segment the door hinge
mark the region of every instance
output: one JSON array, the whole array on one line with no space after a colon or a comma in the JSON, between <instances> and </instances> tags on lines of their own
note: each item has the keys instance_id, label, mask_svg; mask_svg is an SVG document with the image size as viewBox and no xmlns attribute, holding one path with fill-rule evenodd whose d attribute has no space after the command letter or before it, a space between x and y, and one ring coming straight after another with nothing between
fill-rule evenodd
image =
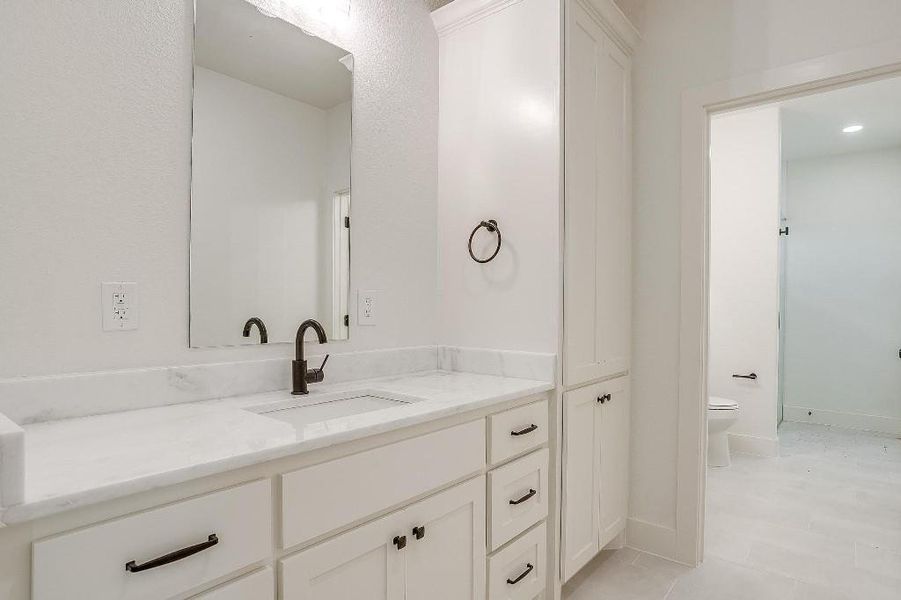
<instances>
[{"instance_id":1,"label":"door hinge","mask_svg":"<svg viewBox=\"0 0 901 600\"><path fill-rule=\"evenodd\" d=\"M779 230L779 235L781 236L783 235L788 236L789 234L789 226L785 226L787 227L781 228Z\"/></svg>"},{"instance_id":2,"label":"door hinge","mask_svg":"<svg viewBox=\"0 0 901 600\"><path fill-rule=\"evenodd\" d=\"M343 323L344 321L344 326L347 327L349 326L349 315L345 314L347 315L344 315Z\"/></svg>"},{"instance_id":3,"label":"door hinge","mask_svg":"<svg viewBox=\"0 0 901 600\"><path fill-rule=\"evenodd\" d=\"M344 224L345 228L350 228L350 217L348 216L347 215L344 219Z\"/></svg>"}]
</instances>

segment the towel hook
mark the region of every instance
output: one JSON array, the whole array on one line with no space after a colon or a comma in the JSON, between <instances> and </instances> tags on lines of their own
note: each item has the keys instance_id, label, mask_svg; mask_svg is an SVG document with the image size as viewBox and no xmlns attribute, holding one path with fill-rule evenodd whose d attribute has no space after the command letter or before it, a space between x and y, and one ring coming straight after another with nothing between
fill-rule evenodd
<instances>
[{"instance_id":1,"label":"towel hook","mask_svg":"<svg viewBox=\"0 0 901 600\"><path fill-rule=\"evenodd\" d=\"M502 236L496 220L491 219L487 221L481 221L479 225L475 228L473 230L469 238L468 247L469 253L471 257L475 262L483 264L489 262L495 258L499 252L502 242ZM473 240L476 233L482 227L486 228L489 232L496 233L497 237L497 246L493 253L487 259L480 259L475 256L473 252L472 245Z\"/></svg>"}]
</instances>

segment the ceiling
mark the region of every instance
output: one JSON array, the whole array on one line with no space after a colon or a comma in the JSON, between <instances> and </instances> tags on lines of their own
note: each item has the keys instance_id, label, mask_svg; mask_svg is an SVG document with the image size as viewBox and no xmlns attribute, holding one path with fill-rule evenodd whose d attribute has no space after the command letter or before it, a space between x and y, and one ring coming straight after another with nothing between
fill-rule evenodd
<instances>
[{"instance_id":1,"label":"ceiling","mask_svg":"<svg viewBox=\"0 0 901 600\"><path fill-rule=\"evenodd\" d=\"M245 0L196 0L195 49L195 62L199 65L274 92L323 109L331 108L350 99L352 90L352 76L349 70L338 61L349 53L321 39L307 34L297 27L280 19L267 16Z\"/></svg>"},{"instance_id":2,"label":"ceiling","mask_svg":"<svg viewBox=\"0 0 901 600\"><path fill-rule=\"evenodd\" d=\"M787 160L874 150L901 146L901 76L798 98L781 103L782 123L782 145L783 159ZM842 128L852 124L861 124L865 129L853 134L842 133Z\"/></svg>"}]
</instances>

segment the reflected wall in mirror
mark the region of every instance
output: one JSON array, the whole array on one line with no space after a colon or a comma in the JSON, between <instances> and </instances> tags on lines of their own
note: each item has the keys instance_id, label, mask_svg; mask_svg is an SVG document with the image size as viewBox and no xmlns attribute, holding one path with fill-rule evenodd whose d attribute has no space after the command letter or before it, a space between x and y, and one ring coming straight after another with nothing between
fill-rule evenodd
<instances>
[{"instance_id":1,"label":"reflected wall in mirror","mask_svg":"<svg viewBox=\"0 0 901 600\"><path fill-rule=\"evenodd\" d=\"M331 340L348 338L349 236L352 81L352 57L348 52L271 15L242 0L195 0L190 293L190 346L197 347L260 343L260 334L255 328L244 338L245 323L256 316L265 324L269 342L292 342L298 325L308 317L321 321Z\"/></svg>"}]
</instances>

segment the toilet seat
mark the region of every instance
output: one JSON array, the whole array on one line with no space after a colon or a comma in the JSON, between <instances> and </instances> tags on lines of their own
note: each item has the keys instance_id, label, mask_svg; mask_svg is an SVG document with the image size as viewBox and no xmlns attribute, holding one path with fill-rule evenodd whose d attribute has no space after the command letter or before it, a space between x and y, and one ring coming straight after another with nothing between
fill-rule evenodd
<instances>
[{"instance_id":1,"label":"toilet seat","mask_svg":"<svg viewBox=\"0 0 901 600\"><path fill-rule=\"evenodd\" d=\"M738 403L733 400L711 396L708 400L708 410L738 410Z\"/></svg>"}]
</instances>

